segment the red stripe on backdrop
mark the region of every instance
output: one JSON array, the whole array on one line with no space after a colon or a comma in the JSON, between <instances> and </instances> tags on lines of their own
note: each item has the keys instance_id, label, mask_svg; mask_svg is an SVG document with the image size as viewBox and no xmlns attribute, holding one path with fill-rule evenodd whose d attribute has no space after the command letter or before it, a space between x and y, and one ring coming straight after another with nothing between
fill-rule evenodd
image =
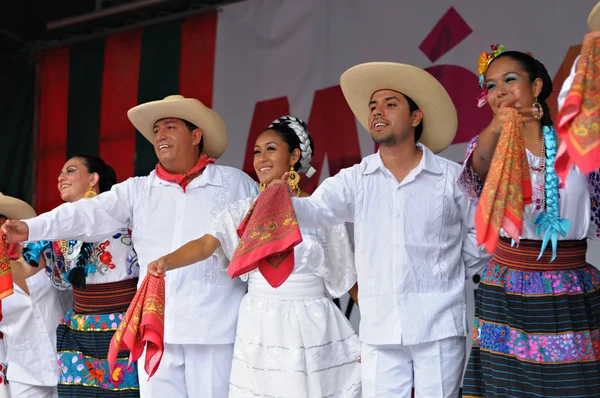
<instances>
[{"instance_id":1,"label":"red stripe on backdrop","mask_svg":"<svg viewBox=\"0 0 600 398\"><path fill-rule=\"evenodd\" d=\"M134 176L134 161L136 136L136 131L127 117L127 110L137 105L139 74L141 39L142 30L110 36L106 41L105 46L102 85L99 155L110 165L115 169L119 182Z\"/></svg>"},{"instance_id":2,"label":"red stripe on backdrop","mask_svg":"<svg viewBox=\"0 0 600 398\"><path fill-rule=\"evenodd\" d=\"M36 207L38 214L51 210L62 203L57 187L57 180L58 174L66 160L67 121L68 111L69 68L70 58L70 46L51 50L41 54L40 63L39 129L37 155L38 159L37 168L37 200Z\"/></svg>"},{"instance_id":3,"label":"red stripe on backdrop","mask_svg":"<svg viewBox=\"0 0 600 398\"><path fill-rule=\"evenodd\" d=\"M180 61L179 86L179 93L185 97L195 98L199 100L209 107L212 107L216 44L216 36L218 15L216 10L198 16L187 19L183 24L181 30Z\"/></svg>"}]
</instances>

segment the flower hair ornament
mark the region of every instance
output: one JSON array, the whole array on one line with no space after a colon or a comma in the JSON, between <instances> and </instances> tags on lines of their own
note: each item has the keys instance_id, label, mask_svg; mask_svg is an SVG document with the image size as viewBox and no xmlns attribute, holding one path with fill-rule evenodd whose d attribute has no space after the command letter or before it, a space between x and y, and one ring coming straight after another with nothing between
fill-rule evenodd
<instances>
[{"instance_id":1,"label":"flower hair ornament","mask_svg":"<svg viewBox=\"0 0 600 398\"><path fill-rule=\"evenodd\" d=\"M481 53L478 62L478 69L479 85L482 90L477 99L477 104L479 108L480 108L487 104L487 91L485 87L485 73L488 67L492 60L504 52L504 45L491 45L491 51Z\"/></svg>"}]
</instances>

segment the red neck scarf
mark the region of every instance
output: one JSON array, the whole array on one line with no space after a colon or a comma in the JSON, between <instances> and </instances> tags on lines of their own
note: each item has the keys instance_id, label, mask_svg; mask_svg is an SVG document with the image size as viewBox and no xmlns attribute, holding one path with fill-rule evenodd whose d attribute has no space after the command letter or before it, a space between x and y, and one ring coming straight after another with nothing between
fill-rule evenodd
<instances>
[{"instance_id":1,"label":"red neck scarf","mask_svg":"<svg viewBox=\"0 0 600 398\"><path fill-rule=\"evenodd\" d=\"M561 140L555 163L555 169L559 178L564 182L572 164L576 164L582 173L587 174L600 167L600 96L597 85L598 76L596 74L600 65L600 39L585 39L582 48L582 54L578 62L575 78L562 107L558 114L557 133Z\"/></svg>"},{"instance_id":2,"label":"red neck scarf","mask_svg":"<svg viewBox=\"0 0 600 398\"><path fill-rule=\"evenodd\" d=\"M164 347L164 322L165 288L164 276L156 277L148 274L143 281L138 290L110 343L107 359L111 375L120 350L130 350L129 364L139 359L143 352L146 345L146 354L144 368L150 379L157 370L163 355Z\"/></svg>"},{"instance_id":3,"label":"red neck scarf","mask_svg":"<svg viewBox=\"0 0 600 398\"><path fill-rule=\"evenodd\" d=\"M522 233L523 217L523 206L532 203L532 189L525 149L524 141L521 134L523 126L522 119L515 109L511 109L495 150L481 196L477 207L475 216L476 236L478 245L485 244L486 251L490 254L494 252L499 239L500 228L504 229L507 234L518 243Z\"/></svg>"},{"instance_id":4,"label":"red neck scarf","mask_svg":"<svg viewBox=\"0 0 600 398\"><path fill-rule=\"evenodd\" d=\"M237 230L240 241L233 256L228 269L228 274L233 278L258 268L269 284L275 288L279 286L287 279L294 269L294 247L303 241L291 200L289 188L284 185L274 185L266 188L251 207L239 226Z\"/></svg>"},{"instance_id":5,"label":"red neck scarf","mask_svg":"<svg viewBox=\"0 0 600 398\"><path fill-rule=\"evenodd\" d=\"M174 174L167 172L159 162L156 166L156 176L162 180L170 182L174 182L181 186L184 192L186 192L186 188L188 183L196 177L202 173L206 166L215 162L215 159L209 157L203 154L202 154L199 159L196 165L190 170L186 173L180 174Z\"/></svg>"}]
</instances>

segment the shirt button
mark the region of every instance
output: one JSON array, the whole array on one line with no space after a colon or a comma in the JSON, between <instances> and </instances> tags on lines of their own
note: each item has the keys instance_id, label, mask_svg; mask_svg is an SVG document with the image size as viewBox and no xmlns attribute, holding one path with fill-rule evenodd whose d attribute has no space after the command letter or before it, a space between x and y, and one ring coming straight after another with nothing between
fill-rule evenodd
<instances>
[{"instance_id":1,"label":"shirt button","mask_svg":"<svg viewBox=\"0 0 600 398\"><path fill-rule=\"evenodd\" d=\"M396 214L396 218L399 219L401 218L401 215L400 214Z\"/></svg>"}]
</instances>

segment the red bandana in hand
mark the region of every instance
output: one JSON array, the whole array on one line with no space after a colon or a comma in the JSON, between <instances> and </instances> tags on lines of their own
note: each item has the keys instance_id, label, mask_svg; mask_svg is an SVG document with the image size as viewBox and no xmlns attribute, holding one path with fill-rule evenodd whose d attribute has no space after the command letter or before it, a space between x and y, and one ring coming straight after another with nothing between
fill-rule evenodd
<instances>
[{"instance_id":1,"label":"red bandana in hand","mask_svg":"<svg viewBox=\"0 0 600 398\"><path fill-rule=\"evenodd\" d=\"M274 185L266 188L256 200L242 221L237 230L240 241L228 268L228 274L234 278L258 268L269 284L275 288L281 285L294 270L294 247L303 241L291 200L289 188L285 185Z\"/></svg>"},{"instance_id":2,"label":"red bandana in hand","mask_svg":"<svg viewBox=\"0 0 600 398\"><path fill-rule=\"evenodd\" d=\"M206 166L215 162L215 159L209 157L203 154L202 154L199 159L197 163L191 170L186 173L180 174L174 174L167 172L159 162L156 166L156 176L162 180L170 182L174 182L181 186L184 192L186 192L187 183L202 173Z\"/></svg>"},{"instance_id":3,"label":"red bandana in hand","mask_svg":"<svg viewBox=\"0 0 600 398\"><path fill-rule=\"evenodd\" d=\"M532 189L524 142L521 132L523 127L522 119L514 107L509 114L496 147L477 208L475 216L476 236L478 245L484 244L488 253L494 253L499 239L499 234L501 227L513 239L518 243L522 233L523 223L523 206L532 203Z\"/></svg>"},{"instance_id":4,"label":"red bandana in hand","mask_svg":"<svg viewBox=\"0 0 600 398\"><path fill-rule=\"evenodd\" d=\"M150 379L156 371L160 363L164 349L164 322L165 288L164 276L156 277L148 274L140 286L117 330L111 340L107 358L111 374L119 351L124 350L130 350L129 364L139 359L146 346L146 354L144 368Z\"/></svg>"},{"instance_id":5,"label":"red bandana in hand","mask_svg":"<svg viewBox=\"0 0 600 398\"><path fill-rule=\"evenodd\" d=\"M600 65L600 39L586 39L583 44L582 53L577 66L575 78L562 107L558 114L557 133L561 141L555 163L556 172L561 181L565 181L570 168L573 163L586 175L600 167L600 84L598 72Z\"/></svg>"}]
</instances>

